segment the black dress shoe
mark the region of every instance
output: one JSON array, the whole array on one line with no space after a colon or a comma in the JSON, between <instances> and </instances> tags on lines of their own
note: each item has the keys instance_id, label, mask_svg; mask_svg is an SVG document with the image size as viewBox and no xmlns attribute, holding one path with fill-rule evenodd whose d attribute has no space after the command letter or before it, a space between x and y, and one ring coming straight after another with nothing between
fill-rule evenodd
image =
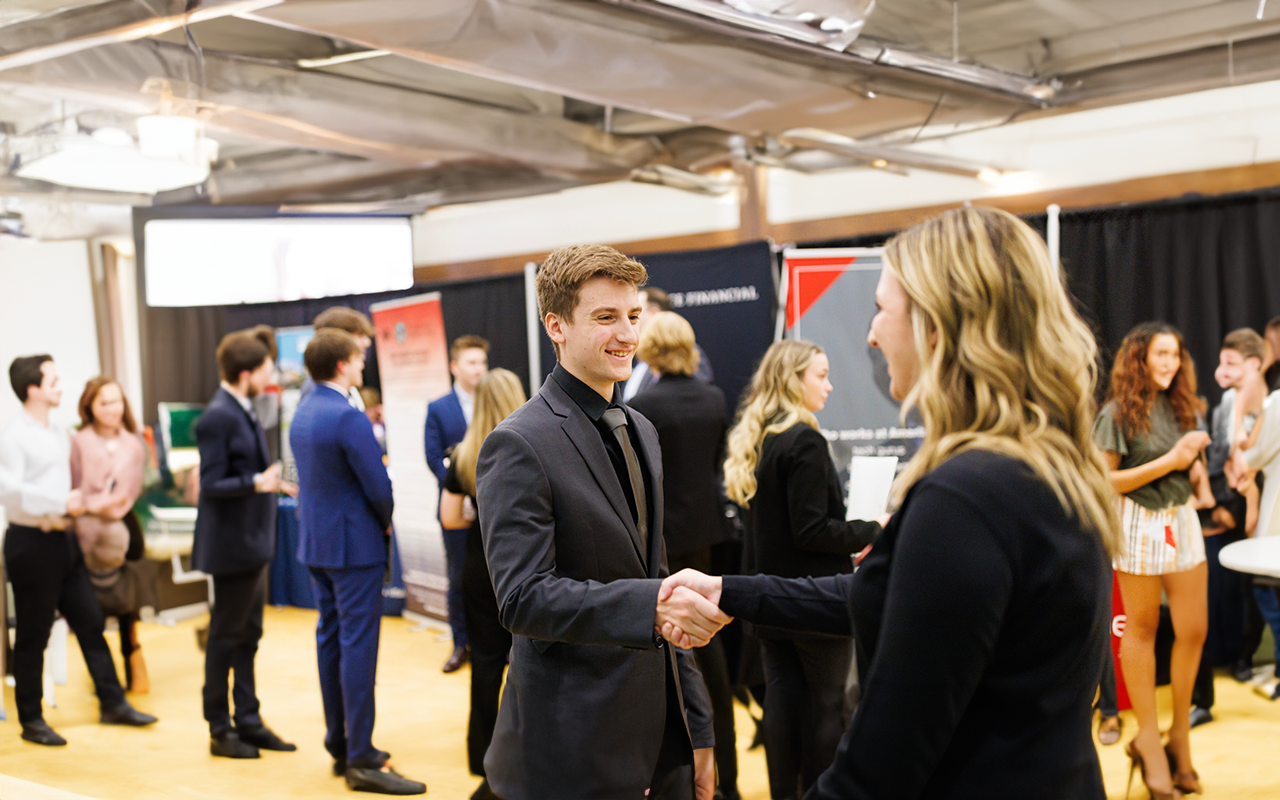
<instances>
[{"instance_id":1,"label":"black dress shoe","mask_svg":"<svg viewBox=\"0 0 1280 800\"><path fill-rule=\"evenodd\" d=\"M470 800L502 800L492 789L488 783L486 778L470 797Z\"/></svg>"},{"instance_id":2,"label":"black dress shoe","mask_svg":"<svg viewBox=\"0 0 1280 800\"><path fill-rule=\"evenodd\" d=\"M253 759L260 758L260 753L257 747L241 741L236 732L232 731L227 731L211 737L210 746L210 754L216 756L237 759Z\"/></svg>"},{"instance_id":3,"label":"black dress shoe","mask_svg":"<svg viewBox=\"0 0 1280 800\"><path fill-rule=\"evenodd\" d=\"M427 788L424 783L408 779L400 775L388 766L384 765L381 769L350 767L346 770L345 777L348 788L352 790L393 795L411 795L426 794Z\"/></svg>"},{"instance_id":4,"label":"black dress shoe","mask_svg":"<svg viewBox=\"0 0 1280 800\"><path fill-rule=\"evenodd\" d=\"M1196 706L1192 708L1189 715L1190 723L1190 727L1193 728L1213 721L1214 717L1209 709Z\"/></svg>"},{"instance_id":5,"label":"black dress shoe","mask_svg":"<svg viewBox=\"0 0 1280 800\"><path fill-rule=\"evenodd\" d=\"M293 752L297 750L297 746L292 743L285 742L265 725L256 726L239 726L236 731L240 741L263 750L286 752Z\"/></svg>"},{"instance_id":6,"label":"black dress shoe","mask_svg":"<svg viewBox=\"0 0 1280 800\"><path fill-rule=\"evenodd\" d=\"M68 742L53 730L43 719L39 721L22 725L21 738L34 743L47 746L65 746Z\"/></svg>"},{"instance_id":7,"label":"black dress shoe","mask_svg":"<svg viewBox=\"0 0 1280 800\"><path fill-rule=\"evenodd\" d=\"M450 657L443 666L442 671L446 674L452 673L458 670L470 660L470 652L469 647L456 647Z\"/></svg>"},{"instance_id":8,"label":"black dress shoe","mask_svg":"<svg viewBox=\"0 0 1280 800\"><path fill-rule=\"evenodd\" d=\"M1248 683L1253 678L1253 669L1251 660L1245 660L1243 659L1236 662L1232 668L1232 673L1233 677L1237 682Z\"/></svg>"},{"instance_id":9,"label":"black dress shoe","mask_svg":"<svg viewBox=\"0 0 1280 800\"><path fill-rule=\"evenodd\" d=\"M100 716L100 724L121 725L140 727L150 725L157 722L157 717L138 711L126 701L111 709L102 709Z\"/></svg>"},{"instance_id":10,"label":"black dress shoe","mask_svg":"<svg viewBox=\"0 0 1280 800\"><path fill-rule=\"evenodd\" d=\"M333 774L336 778L345 776L347 765L347 761L345 757L340 758L335 758L333 764ZM371 761L376 764L379 768L391 759L391 754L386 751L382 751L375 748L374 755ZM362 766L371 766L369 763Z\"/></svg>"}]
</instances>

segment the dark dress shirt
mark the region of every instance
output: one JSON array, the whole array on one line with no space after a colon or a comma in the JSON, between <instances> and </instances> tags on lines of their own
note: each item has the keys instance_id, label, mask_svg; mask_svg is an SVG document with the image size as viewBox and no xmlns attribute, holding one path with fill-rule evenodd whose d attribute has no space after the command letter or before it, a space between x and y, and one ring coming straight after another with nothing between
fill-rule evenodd
<instances>
[{"instance_id":1,"label":"dark dress shirt","mask_svg":"<svg viewBox=\"0 0 1280 800\"><path fill-rule=\"evenodd\" d=\"M767 575L724 577L720 607L728 614L757 623L856 636L863 697L832 763L805 800L908 798L1048 798L1102 800L1105 796L1097 753L1091 737L1092 704L1109 644L1111 570L1100 536L1065 511L1053 491L1020 461L988 452L972 451L955 456L916 483L855 575L787 580Z\"/></svg>"},{"instance_id":2,"label":"dark dress shirt","mask_svg":"<svg viewBox=\"0 0 1280 800\"><path fill-rule=\"evenodd\" d=\"M614 384L613 401L609 403L597 392L557 363L551 376L586 415L600 434L611 463L617 475L631 512L634 522L637 518L637 508L624 453L621 446L609 427L602 419L607 408L624 408L621 384ZM646 496L649 505L648 518L653 520L651 477L643 459L639 459L640 467L644 479ZM627 431L634 450L639 454L642 448L633 425L627 425Z\"/></svg>"}]
</instances>

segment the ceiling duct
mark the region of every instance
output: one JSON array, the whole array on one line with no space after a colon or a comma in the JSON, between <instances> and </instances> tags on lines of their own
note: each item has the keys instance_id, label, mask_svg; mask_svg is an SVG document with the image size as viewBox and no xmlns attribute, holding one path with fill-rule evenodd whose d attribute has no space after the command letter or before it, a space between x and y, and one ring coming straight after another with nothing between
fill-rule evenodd
<instances>
[{"instance_id":1,"label":"ceiling duct","mask_svg":"<svg viewBox=\"0 0 1280 800\"><path fill-rule=\"evenodd\" d=\"M776 140L781 144L793 147L821 150L861 164L878 168L903 167L955 175L988 181L994 180L1000 175L1000 171L989 166L919 151L890 147L865 145L851 139L824 131L812 129L795 129L780 135Z\"/></svg>"},{"instance_id":2,"label":"ceiling duct","mask_svg":"<svg viewBox=\"0 0 1280 800\"><path fill-rule=\"evenodd\" d=\"M186 47L147 40L109 45L0 73L0 83L32 86L56 96L138 114L155 113L164 94L175 104L189 103L217 139L220 131L304 149L341 153L409 167L430 167L451 161L480 159L524 166L561 180L589 182L628 178L632 171L664 156L660 143L648 137L619 137L565 118L519 113L412 90L355 80L317 70L302 70L209 52L199 57ZM155 77L151 87L167 86L156 94L143 94L138 89ZM203 86L186 81L203 73Z\"/></svg>"},{"instance_id":3,"label":"ceiling duct","mask_svg":"<svg viewBox=\"0 0 1280 800\"><path fill-rule=\"evenodd\" d=\"M857 38L875 4L875 0L655 0L660 3L692 13L759 31L825 47L837 51L843 50Z\"/></svg>"},{"instance_id":4,"label":"ceiling duct","mask_svg":"<svg viewBox=\"0 0 1280 800\"><path fill-rule=\"evenodd\" d=\"M245 16L295 30L339 39L467 73L619 109L625 109L748 135L775 134L794 127L816 127L856 138L871 136L913 138L926 123L937 134L1002 122L1044 104L1030 89L1036 81L974 66L948 64L949 75L922 55L909 63L906 55L872 42L868 57L760 33L646 0L379 0L376 15L363 0L291 0Z\"/></svg>"},{"instance_id":5,"label":"ceiling duct","mask_svg":"<svg viewBox=\"0 0 1280 800\"><path fill-rule=\"evenodd\" d=\"M131 41L157 35L182 26L220 17L255 11L276 4L282 0L108 0L87 4L70 3L50 13L37 15L0 27L0 70L13 69L107 44Z\"/></svg>"}]
</instances>

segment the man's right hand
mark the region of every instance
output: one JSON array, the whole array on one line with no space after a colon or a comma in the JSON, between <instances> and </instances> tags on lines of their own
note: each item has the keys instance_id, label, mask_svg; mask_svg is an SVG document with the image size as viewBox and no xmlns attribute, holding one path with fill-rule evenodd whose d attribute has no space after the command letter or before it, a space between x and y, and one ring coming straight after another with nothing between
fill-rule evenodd
<instances>
[{"instance_id":1,"label":"man's right hand","mask_svg":"<svg viewBox=\"0 0 1280 800\"><path fill-rule=\"evenodd\" d=\"M719 577L706 575L695 570L687 569L666 578L660 590L655 618L655 630L674 645L685 648L705 646L717 632L733 619L718 608L722 582Z\"/></svg>"},{"instance_id":2,"label":"man's right hand","mask_svg":"<svg viewBox=\"0 0 1280 800\"><path fill-rule=\"evenodd\" d=\"M82 515L86 512L86 508L83 494L79 488L71 491L68 495L66 503L67 507L67 514L74 517Z\"/></svg>"},{"instance_id":3,"label":"man's right hand","mask_svg":"<svg viewBox=\"0 0 1280 800\"><path fill-rule=\"evenodd\" d=\"M1190 431L1182 436L1170 452L1174 469L1178 471L1189 469L1210 441L1209 433L1201 431Z\"/></svg>"},{"instance_id":4,"label":"man's right hand","mask_svg":"<svg viewBox=\"0 0 1280 800\"><path fill-rule=\"evenodd\" d=\"M280 479L280 465L278 462L272 464L268 469L258 475L255 479L255 490L259 493L277 493L280 489L281 480Z\"/></svg>"}]
</instances>

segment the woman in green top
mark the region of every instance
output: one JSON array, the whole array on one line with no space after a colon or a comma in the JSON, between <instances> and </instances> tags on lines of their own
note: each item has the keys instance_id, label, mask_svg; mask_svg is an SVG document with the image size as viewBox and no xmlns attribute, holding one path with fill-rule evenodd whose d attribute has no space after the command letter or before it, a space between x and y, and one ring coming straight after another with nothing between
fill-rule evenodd
<instances>
[{"instance_id":1,"label":"woman in green top","mask_svg":"<svg viewBox=\"0 0 1280 800\"><path fill-rule=\"evenodd\" d=\"M1194 366L1178 331L1165 323L1148 322L1135 327L1121 343L1112 373L1108 400L1095 421L1094 438L1110 468L1113 487L1121 494L1122 547L1114 562L1127 620L1120 651L1125 682L1140 730L1126 750L1156 799L1201 791L1198 776L1193 768L1189 741L1191 696L1207 628L1207 572L1203 539L1195 509L1213 503L1201 454L1210 436L1196 427L1204 404L1197 394ZM1167 593L1176 636L1171 665L1174 716L1168 745L1162 753L1156 712L1154 647L1162 589Z\"/></svg>"}]
</instances>

